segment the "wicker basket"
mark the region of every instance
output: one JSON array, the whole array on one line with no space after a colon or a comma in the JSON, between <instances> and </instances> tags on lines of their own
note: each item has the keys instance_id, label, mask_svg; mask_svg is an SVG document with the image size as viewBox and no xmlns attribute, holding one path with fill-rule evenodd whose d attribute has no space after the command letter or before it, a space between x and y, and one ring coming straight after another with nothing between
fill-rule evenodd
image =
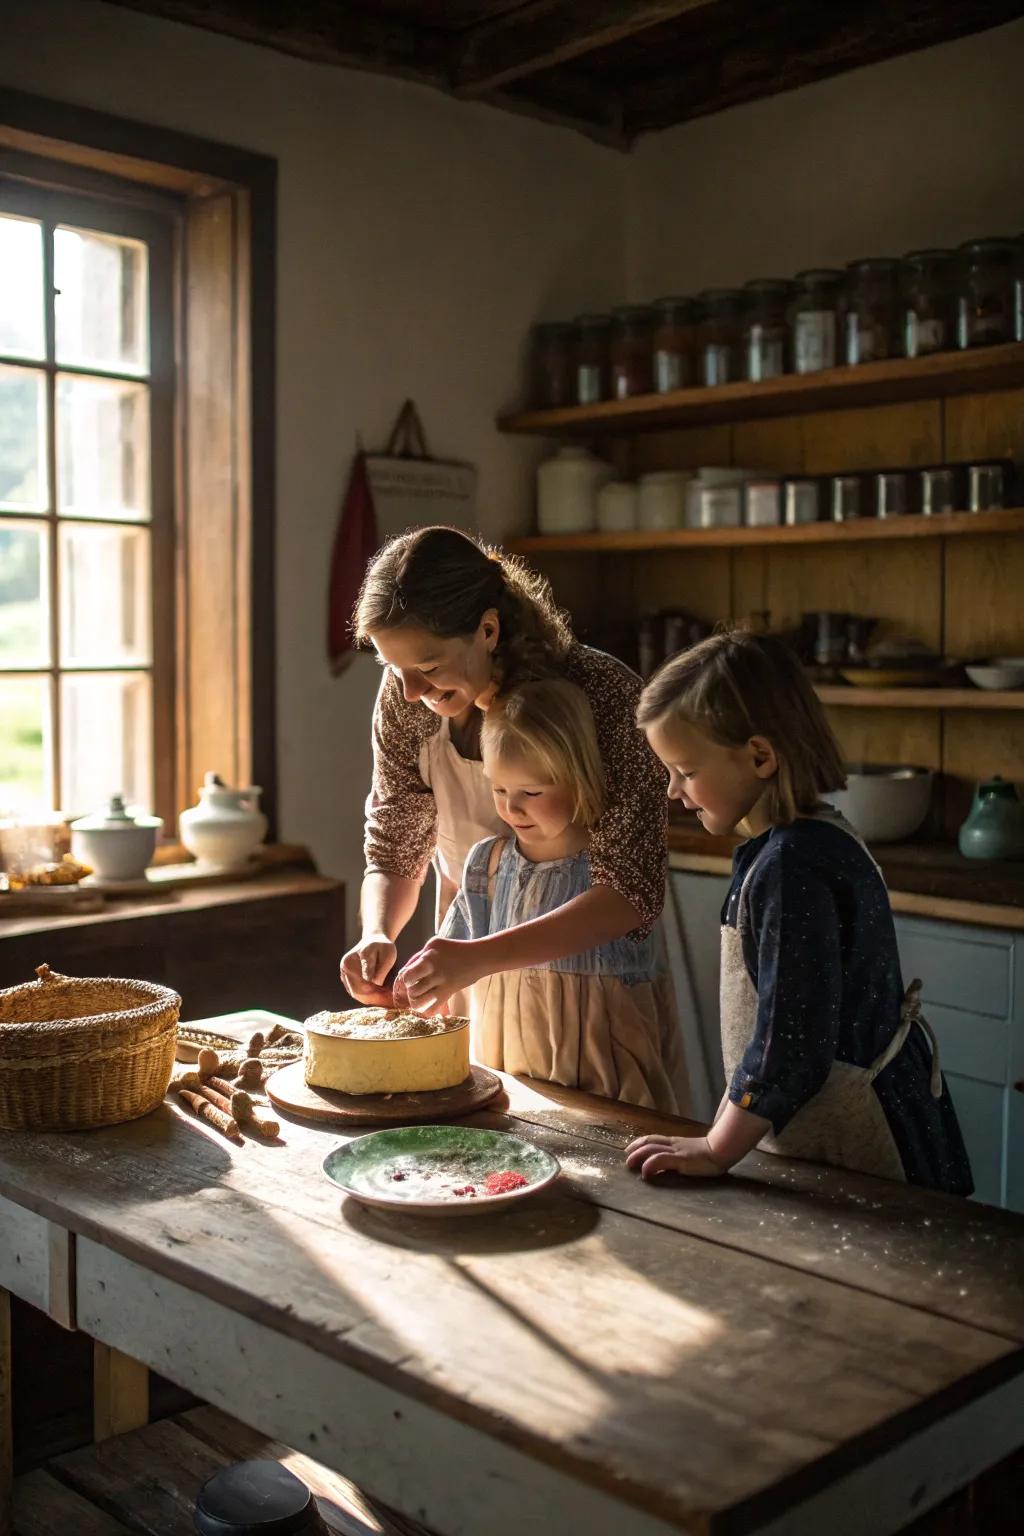
<instances>
[{"instance_id":1,"label":"wicker basket","mask_svg":"<svg viewBox=\"0 0 1024 1536\"><path fill-rule=\"evenodd\" d=\"M161 1102L169 1083L173 1067L180 997L166 987L136 980L64 977L42 965L36 969L39 980L0 991L0 1129L81 1129L133 1120L153 1110Z\"/></svg>"}]
</instances>

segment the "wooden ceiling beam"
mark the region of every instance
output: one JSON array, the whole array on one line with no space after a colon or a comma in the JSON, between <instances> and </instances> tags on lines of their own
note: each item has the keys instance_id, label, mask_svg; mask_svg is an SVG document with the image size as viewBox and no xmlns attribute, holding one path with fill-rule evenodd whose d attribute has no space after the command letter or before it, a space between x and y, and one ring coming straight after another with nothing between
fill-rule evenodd
<instances>
[{"instance_id":1,"label":"wooden ceiling beam","mask_svg":"<svg viewBox=\"0 0 1024 1536\"><path fill-rule=\"evenodd\" d=\"M890 0L864 0L844 11L810 0L802 15L791 15L786 30L781 32L767 16L730 43L722 39L685 51L680 43L678 62L666 72L628 83L623 90L623 130L628 143L643 133L658 130L781 93L854 69L994 27L1021 15L1021 0L913 0L894 7Z\"/></svg>"},{"instance_id":2,"label":"wooden ceiling beam","mask_svg":"<svg viewBox=\"0 0 1024 1536\"><path fill-rule=\"evenodd\" d=\"M484 96L505 85L581 57L687 13L715 4L717 0L581 0L530 0L516 9L467 29L460 37L453 68L452 87L458 96Z\"/></svg>"},{"instance_id":3,"label":"wooden ceiling beam","mask_svg":"<svg viewBox=\"0 0 1024 1536\"><path fill-rule=\"evenodd\" d=\"M289 4L254 4L252 0L111 0L117 5L172 21L189 24L313 61L403 77L448 88L451 63L451 40L435 29L410 26L380 13L341 5L332 0L298 0Z\"/></svg>"}]
</instances>

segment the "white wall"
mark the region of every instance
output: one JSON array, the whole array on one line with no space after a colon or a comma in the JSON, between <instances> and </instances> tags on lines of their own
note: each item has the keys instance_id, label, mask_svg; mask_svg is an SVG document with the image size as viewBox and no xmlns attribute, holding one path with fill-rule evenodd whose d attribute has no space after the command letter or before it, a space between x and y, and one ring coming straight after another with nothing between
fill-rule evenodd
<instances>
[{"instance_id":1,"label":"white wall","mask_svg":"<svg viewBox=\"0 0 1024 1536\"><path fill-rule=\"evenodd\" d=\"M372 661L362 658L339 681L329 678L324 655L326 573L338 509L357 428L370 446L381 444L401 401L409 394L420 406L433 452L479 464L481 527L494 538L529 520L534 446L496 433L494 414L514 402L529 323L608 304L620 296L624 266L621 214L627 161L570 132L477 105L461 105L423 87L291 59L275 52L87 0L1 0L0 84L273 154L279 162L277 609L281 835L311 846L322 868L347 880L351 907L361 871L361 806L369 778L369 708L379 675Z\"/></svg>"},{"instance_id":2,"label":"white wall","mask_svg":"<svg viewBox=\"0 0 1024 1536\"><path fill-rule=\"evenodd\" d=\"M886 62L641 139L631 160L626 226L629 293L635 299L741 282L757 276L788 276L803 267L841 264L864 255L902 255L906 250L1024 229L1024 119L1021 82L1024 78L1024 20L971 37Z\"/></svg>"}]
</instances>

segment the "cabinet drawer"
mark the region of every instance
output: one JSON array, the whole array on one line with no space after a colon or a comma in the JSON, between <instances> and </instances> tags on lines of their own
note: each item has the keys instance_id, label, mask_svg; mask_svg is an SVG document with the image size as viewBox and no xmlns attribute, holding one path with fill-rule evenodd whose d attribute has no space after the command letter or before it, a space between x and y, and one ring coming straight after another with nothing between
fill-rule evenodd
<instances>
[{"instance_id":1,"label":"cabinet drawer","mask_svg":"<svg viewBox=\"0 0 1024 1536\"><path fill-rule=\"evenodd\" d=\"M1003 1205L1005 1089L949 1073L947 1081L969 1156L975 1187L974 1198L985 1203Z\"/></svg>"},{"instance_id":2,"label":"cabinet drawer","mask_svg":"<svg viewBox=\"0 0 1024 1536\"><path fill-rule=\"evenodd\" d=\"M0 1286L49 1315L55 1321L68 1328L74 1328L73 1263L73 1235L25 1208L0 1196Z\"/></svg>"},{"instance_id":3,"label":"cabinet drawer","mask_svg":"<svg viewBox=\"0 0 1024 1536\"><path fill-rule=\"evenodd\" d=\"M923 1011L934 1032L939 1045L941 1065L944 1072L953 1073L1000 1086L1006 1085L1010 1026L1007 1020L928 1003Z\"/></svg>"},{"instance_id":4,"label":"cabinet drawer","mask_svg":"<svg viewBox=\"0 0 1024 1536\"><path fill-rule=\"evenodd\" d=\"M933 931L898 922L897 935L904 981L908 983L916 977L921 977L923 1002L1005 1019L1010 1013L1011 980L1011 940L987 942L943 933L937 924Z\"/></svg>"}]
</instances>

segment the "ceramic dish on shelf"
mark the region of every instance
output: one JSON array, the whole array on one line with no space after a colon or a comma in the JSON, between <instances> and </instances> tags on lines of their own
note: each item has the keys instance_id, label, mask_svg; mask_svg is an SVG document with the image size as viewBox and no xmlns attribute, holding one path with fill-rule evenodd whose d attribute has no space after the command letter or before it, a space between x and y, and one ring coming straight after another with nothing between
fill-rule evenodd
<instances>
[{"instance_id":1,"label":"ceramic dish on shelf","mask_svg":"<svg viewBox=\"0 0 1024 1536\"><path fill-rule=\"evenodd\" d=\"M323 1173L337 1187L360 1202L383 1209L405 1211L417 1215L450 1215L486 1213L512 1205L550 1185L561 1170L556 1158L539 1147L508 1133L457 1125L419 1125L371 1132L333 1149L322 1162Z\"/></svg>"},{"instance_id":2,"label":"ceramic dish on shelf","mask_svg":"<svg viewBox=\"0 0 1024 1536\"><path fill-rule=\"evenodd\" d=\"M989 660L965 666L966 675L974 685L985 690L1008 691L1024 687L1024 657L994 657Z\"/></svg>"}]
</instances>

